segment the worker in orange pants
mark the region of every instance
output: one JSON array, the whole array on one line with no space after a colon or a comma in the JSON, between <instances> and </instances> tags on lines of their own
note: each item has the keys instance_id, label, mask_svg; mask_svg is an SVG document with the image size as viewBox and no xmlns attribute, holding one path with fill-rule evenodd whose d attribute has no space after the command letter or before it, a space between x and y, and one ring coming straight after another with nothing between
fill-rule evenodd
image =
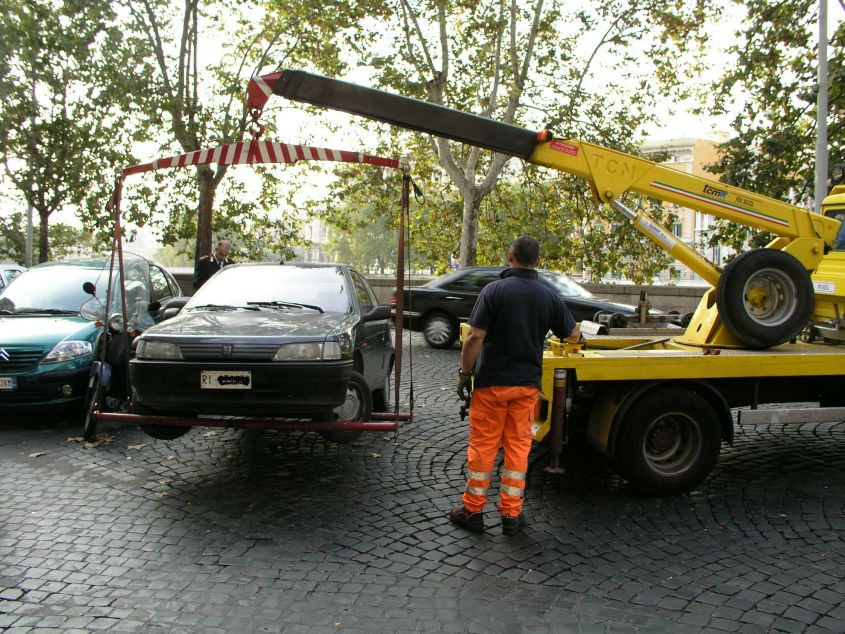
<instances>
[{"instance_id":1,"label":"worker in orange pants","mask_svg":"<svg viewBox=\"0 0 845 634\"><path fill-rule=\"evenodd\" d=\"M524 235L513 242L506 256L511 267L502 273L502 278L483 287L468 321L470 328L462 347L457 386L458 396L465 399L471 394L467 478L462 507L453 508L448 519L455 525L474 531L484 530L483 510L493 475L494 462L500 446L504 448L505 460L499 488L499 507L503 534L516 534L523 522L522 508L528 460L532 440L531 417L541 384L544 340L550 330L561 339L580 340L580 331L562 299L538 279L539 242Z\"/></svg>"},{"instance_id":2,"label":"worker in orange pants","mask_svg":"<svg viewBox=\"0 0 845 634\"><path fill-rule=\"evenodd\" d=\"M529 453L532 445L531 418L538 395L537 388L525 386L482 387L473 392L469 426L470 442L467 454L467 484L463 497L464 507L472 513L480 513L486 503L495 459L501 445L504 449L504 462L499 489L499 509L502 517L519 517L521 513Z\"/></svg>"}]
</instances>

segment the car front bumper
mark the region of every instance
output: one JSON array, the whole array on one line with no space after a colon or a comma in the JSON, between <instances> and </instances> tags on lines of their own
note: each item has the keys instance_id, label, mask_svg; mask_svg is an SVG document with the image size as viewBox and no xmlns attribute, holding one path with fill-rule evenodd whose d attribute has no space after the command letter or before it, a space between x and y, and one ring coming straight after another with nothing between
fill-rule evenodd
<instances>
[{"instance_id":1,"label":"car front bumper","mask_svg":"<svg viewBox=\"0 0 845 634\"><path fill-rule=\"evenodd\" d=\"M152 414L257 416L266 417L289 417L304 416L333 409L344 401L352 368L352 360L293 364L285 363L231 363L134 360L130 364L130 380L133 390L133 403L150 410ZM243 375L247 370L250 378L248 389L202 388L202 377L211 373L234 377Z\"/></svg>"},{"instance_id":2,"label":"car front bumper","mask_svg":"<svg viewBox=\"0 0 845 634\"><path fill-rule=\"evenodd\" d=\"M0 408L36 407L43 406L81 403L85 397L90 373L90 357L83 366L70 369L60 369L54 366L46 370L43 365L28 371L4 374L0 368L0 377L12 378L15 384L13 389L0 389Z\"/></svg>"}]
</instances>

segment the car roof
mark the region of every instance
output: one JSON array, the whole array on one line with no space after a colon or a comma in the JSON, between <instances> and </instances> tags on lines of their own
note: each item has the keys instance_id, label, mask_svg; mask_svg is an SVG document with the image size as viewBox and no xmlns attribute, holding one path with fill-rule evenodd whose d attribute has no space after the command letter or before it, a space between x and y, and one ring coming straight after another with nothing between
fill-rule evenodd
<instances>
[{"instance_id":1,"label":"car roof","mask_svg":"<svg viewBox=\"0 0 845 634\"><path fill-rule=\"evenodd\" d=\"M99 269L108 265L111 259L110 255L95 257L79 258L41 263L33 266L31 270L55 267L65 267L94 268ZM123 255L124 262L139 260L151 262L148 258L132 252L124 252Z\"/></svg>"},{"instance_id":2,"label":"car roof","mask_svg":"<svg viewBox=\"0 0 845 634\"><path fill-rule=\"evenodd\" d=\"M234 267L272 267L287 266L305 268L353 268L351 265L339 263L296 262L281 262L277 263L271 262L246 262L244 263L235 263L231 265L227 265L224 269L228 269Z\"/></svg>"}]
</instances>

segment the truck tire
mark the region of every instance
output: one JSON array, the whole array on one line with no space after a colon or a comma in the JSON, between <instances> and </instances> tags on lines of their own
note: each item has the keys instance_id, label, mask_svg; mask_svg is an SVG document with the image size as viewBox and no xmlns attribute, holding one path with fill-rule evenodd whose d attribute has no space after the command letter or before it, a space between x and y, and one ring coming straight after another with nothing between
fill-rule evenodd
<instances>
[{"instance_id":1,"label":"truck tire","mask_svg":"<svg viewBox=\"0 0 845 634\"><path fill-rule=\"evenodd\" d=\"M333 419L339 422L346 421L368 421L372 412L371 391L364 378L359 372L353 371L350 378L345 401L332 411ZM320 432L326 439L332 442L344 444L349 443L361 437L363 430L333 430Z\"/></svg>"},{"instance_id":2,"label":"truck tire","mask_svg":"<svg viewBox=\"0 0 845 634\"><path fill-rule=\"evenodd\" d=\"M451 348L458 335L458 331L456 323L450 316L445 313L440 311L436 311L425 316L422 327L424 337L429 346L440 349Z\"/></svg>"},{"instance_id":3,"label":"truck tire","mask_svg":"<svg viewBox=\"0 0 845 634\"><path fill-rule=\"evenodd\" d=\"M751 348L760 349L782 344L798 336L810 321L814 305L814 293L810 274L794 256L782 251L763 248L740 254L726 266L717 285L716 296L719 315L727 330L743 343Z\"/></svg>"},{"instance_id":4,"label":"truck tire","mask_svg":"<svg viewBox=\"0 0 845 634\"><path fill-rule=\"evenodd\" d=\"M638 400L623 417L617 439L614 458L618 472L636 488L647 495L671 495L690 491L706 478L717 461L720 452L721 438L719 419L716 411L705 398L691 389L676 387L662 387L647 393Z\"/></svg>"}]
</instances>

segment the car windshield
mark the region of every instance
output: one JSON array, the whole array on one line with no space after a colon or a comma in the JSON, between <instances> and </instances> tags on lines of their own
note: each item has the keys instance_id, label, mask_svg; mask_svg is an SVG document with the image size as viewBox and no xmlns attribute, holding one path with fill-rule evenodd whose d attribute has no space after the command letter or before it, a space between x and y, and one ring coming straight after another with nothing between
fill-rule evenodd
<instances>
[{"instance_id":1,"label":"car windshield","mask_svg":"<svg viewBox=\"0 0 845 634\"><path fill-rule=\"evenodd\" d=\"M308 267L286 264L284 265L236 266L226 267L201 287L187 304L186 308L200 309L209 306L218 311L221 307L254 308L261 306L269 310L303 310L287 304L299 304L317 306L325 312L338 313L352 313L352 297L342 270L338 267Z\"/></svg>"},{"instance_id":2,"label":"car windshield","mask_svg":"<svg viewBox=\"0 0 845 634\"><path fill-rule=\"evenodd\" d=\"M550 286L559 292L562 296L572 297L593 298L594 295L576 283L575 281L563 274L551 271L539 271L540 278Z\"/></svg>"},{"instance_id":3,"label":"car windshield","mask_svg":"<svg viewBox=\"0 0 845 634\"><path fill-rule=\"evenodd\" d=\"M33 268L20 276L0 294L0 313L6 314L10 313L19 314L44 312L51 313L77 313L83 303L92 297L82 290L83 282L91 282L95 284L98 297L105 298L108 274L104 271L86 267L56 266L49 266L42 268Z\"/></svg>"}]
</instances>

